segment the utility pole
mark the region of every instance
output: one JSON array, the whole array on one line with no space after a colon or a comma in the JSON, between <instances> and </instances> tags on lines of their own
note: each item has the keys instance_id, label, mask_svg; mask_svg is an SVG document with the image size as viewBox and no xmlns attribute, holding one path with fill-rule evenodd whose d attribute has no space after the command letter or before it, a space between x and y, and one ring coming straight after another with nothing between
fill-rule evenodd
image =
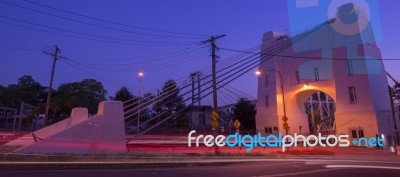
<instances>
[{"instance_id":1,"label":"utility pole","mask_svg":"<svg viewBox=\"0 0 400 177\"><path fill-rule=\"evenodd\" d=\"M138 74L139 78L139 82L138 95L138 110L139 108L138 112L137 125L137 138L138 138L140 134L139 130L140 132L140 114L141 104L140 106L141 102L140 104L141 100L141 81L143 76L144 76L143 72L139 72Z\"/></svg>"},{"instance_id":2,"label":"utility pole","mask_svg":"<svg viewBox=\"0 0 400 177\"><path fill-rule=\"evenodd\" d=\"M47 99L45 110L45 115L43 125L43 127L45 127L47 123L49 110L50 103L51 97L52 88L54 75L55 70L56 62L59 56L58 56L61 52L57 45L53 46L55 47L54 53L50 53L50 52L43 51L43 53L48 55L53 56L53 60L52 69L50 77L50 83L49 83Z\"/></svg>"},{"instance_id":3,"label":"utility pole","mask_svg":"<svg viewBox=\"0 0 400 177\"><path fill-rule=\"evenodd\" d=\"M395 111L394 106L394 102L393 97L394 95L391 87L389 85L388 87L389 95L391 107L391 111L392 117L394 124L393 130L395 131L396 138L396 142L395 146L399 143L399 139L398 128L396 121ZM392 134L392 128L389 124L390 129L388 130L390 130L390 134ZM389 123L390 125L390 121L389 119ZM392 137L391 137L392 139L394 138Z\"/></svg>"},{"instance_id":4,"label":"utility pole","mask_svg":"<svg viewBox=\"0 0 400 177\"><path fill-rule=\"evenodd\" d=\"M399 95L400 84L394 77L387 72L386 73L388 77L394 82L394 85L392 89L390 86L388 86L389 92L390 101L391 105L392 118L394 123L394 130L396 133L396 144L400 144L399 130L395 119L396 115L395 117L394 99L392 98L398 99L399 97L398 93ZM399 119L400 121L400 116Z\"/></svg>"},{"instance_id":5,"label":"utility pole","mask_svg":"<svg viewBox=\"0 0 400 177\"><path fill-rule=\"evenodd\" d=\"M202 42L205 43L210 43L211 47L212 65L212 74L213 92L213 109L216 113L217 111L217 93L216 76L216 64L217 62L216 51L218 48L215 43L215 40L226 36L225 34L217 36L216 37L212 36L207 40Z\"/></svg>"},{"instance_id":6,"label":"utility pole","mask_svg":"<svg viewBox=\"0 0 400 177\"><path fill-rule=\"evenodd\" d=\"M197 92L198 104L199 108L201 105L201 88L200 81L201 73L199 70L197 73L197 82L198 92L197 90L198 94Z\"/></svg>"},{"instance_id":7,"label":"utility pole","mask_svg":"<svg viewBox=\"0 0 400 177\"><path fill-rule=\"evenodd\" d=\"M200 82L201 72L199 71L196 72L190 74L190 75L192 83L192 91L191 89L192 97L192 106L194 106L197 101L199 108L201 105L201 89ZM197 94L195 88L197 84Z\"/></svg>"},{"instance_id":8,"label":"utility pole","mask_svg":"<svg viewBox=\"0 0 400 177\"><path fill-rule=\"evenodd\" d=\"M192 83L191 82L192 86L191 84L192 88L191 90L192 98L192 106L193 108L196 99L195 96L195 85L196 73L192 73L190 74Z\"/></svg>"},{"instance_id":9,"label":"utility pole","mask_svg":"<svg viewBox=\"0 0 400 177\"><path fill-rule=\"evenodd\" d=\"M215 43L215 40L227 36L224 34L217 36L216 37L212 36L207 40L202 42L205 43L210 43L212 54L211 52L212 60L212 70L213 96L213 112L211 116L212 120L213 133L215 137L217 133L218 121L218 116L219 118L217 111L217 95L216 70L216 66L217 60L216 51L218 48ZM216 155L219 154L219 150L218 146L215 146L215 153Z\"/></svg>"}]
</instances>

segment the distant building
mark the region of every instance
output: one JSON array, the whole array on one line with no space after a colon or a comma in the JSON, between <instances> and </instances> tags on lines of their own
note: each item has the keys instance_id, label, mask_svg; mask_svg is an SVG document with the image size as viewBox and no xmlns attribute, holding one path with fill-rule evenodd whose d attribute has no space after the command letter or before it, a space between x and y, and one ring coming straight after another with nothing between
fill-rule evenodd
<instances>
[{"instance_id":1,"label":"distant building","mask_svg":"<svg viewBox=\"0 0 400 177\"><path fill-rule=\"evenodd\" d=\"M213 110L212 106L207 105L203 105L205 106L191 106L188 108L187 115L189 119L189 126L192 130L205 131L210 131L212 127L211 126L211 114ZM233 128L233 121L234 117L233 116L234 108L235 104L228 104L230 105L226 105L218 107L219 123L219 127L223 129L226 132L230 132L228 131L232 126ZM252 104L256 105L257 100L249 100Z\"/></svg>"},{"instance_id":2,"label":"distant building","mask_svg":"<svg viewBox=\"0 0 400 177\"><path fill-rule=\"evenodd\" d=\"M22 101L19 109L14 108L0 107L0 129L16 131L21 131L21 127L23 127L23 120L27 118L27 117L36 107L33 106L23 102ZM27 126L28 125L24 125L25 129L29 129L30 128L26 128ZM32 130L31 126L30 130Z\"/></svg>"},{"instance_id":3,"label":"distant building","mask_svg":"<svg viewBox=\"0 0 400 177\"><path fill-rule=\"evenodd\" d=\"M189 120L189 125L190 129L194 130L203 131L207 131L211 130L211 119L210 117L213 110L211 106L191 106L187 109L188 111L187 112Z\"/></svg>"}]
</instances>

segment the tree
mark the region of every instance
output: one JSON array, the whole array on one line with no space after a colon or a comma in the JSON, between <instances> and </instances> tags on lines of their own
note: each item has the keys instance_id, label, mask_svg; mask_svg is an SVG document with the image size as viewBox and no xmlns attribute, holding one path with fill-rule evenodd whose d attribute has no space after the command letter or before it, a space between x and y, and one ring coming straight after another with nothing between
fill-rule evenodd
<instances>
[{"instance_id":1,"label":"tree","mask_svg":"<svg viewBox=\"0 0 400 177\"><path fill-rule=\"evenodd\" d=\"M114 100L122 101L123 102L133 99L134 97L127 87L123 87L121 88L115 93Z\"/></svg>"},{"instance_id":2,"label":"tree","mask_svg":"<svg viewBox=\"0 0 400 177\"><path fill-rule=\"evenodd\" d=\"M1 84L0 87L0 107L6 107L6 96L5 91L6 93L6 87L3 87Z\"/></svg>"},{"instance_id":3,"label":"tree","mask_svg":"<svg viewBox=\"0 0 400 177\"><path fill-rule=\"evenodd\" d=\"M77 82L61 84L55 92L50 104L49 115L52 123L63 119L69 117L70 113L73 108L80 107L88 108L89 113L93 114L97 113L98 104L105 99L107 92L103 87L102 83L94 79L85 79L80 82ZM44 113L45 103L41 103L38 107L33 113L40 114Z\"/></svg>"},{"instance_id":4,"label":"tree","mask_svg":"<svg viewBox=\"0 0 400 177\"><path fill-rule=\"evenodd\" d=\"M138 114L134 112L138 111L134 108L137 108L138 104L138 97L133 96L133 95L129 90L127 87L122 87L116 92L114 97L111 99L116 100L123 102L125 102L124 107L124 113L127 113L126 117L127 116L129 116L127 122L127 124L131 124L137 117Z\"/></svg>"},{"instance_id":5,"label":"tree","mask_svg":"<svg viewBox=\"0 0 400 177\"><path fill-rule=\"evenodd\" d=\"M57 91L57 95L55 99L59 98L66 99L64 104L68 106L79 107L84 107L88 108L89 114L93 114L97 113L97 109L99 102L104 101L107 93L102 84L102 83L94 79L85 79L80 82L76 82L64 84L60 85ZM55 109L57 108L52 108Z\"/></svg>"},{"instance_id":6,"label":"tree","mask_svg":"<svg viewBox=\"0 0 400 177\"><path fill-rule=\"evenodd\" d=\"M169 119L166 123L167 127L175 126L182 127L187 125L188 123L185 117L185 115L183 111L179 111L185 107L182 96L179 96L179 89L175 81L173 80L167 80L164 84L162 90L158 93L161 100L154 105L153 111L155 115L160 115L158 120L160 121L163 120L168 117L173 116L173 118Z\"/></svg>"},{"instance_id":7,"label":"tree","mask_svg":"<svg viewBox=\"0 0 400 177\"><path fill-rule=\"evenodd\" d=\"M32 78L34 77L27 75L25 75L19 78L17 84L13 84L8 86L9 87L2 87L0 91L0 106L17 108L20 106L21 102L24 102L34 106L36 106L40 103L46 101L46 89L39 83Z\"/></svg>"},{"instance_id":8,"label":"tree","mask_svg":"<svg viewBox=\"0 0 400 177\"><path fill-rule=\"evenodd\" d=\"M90 114L95 114L97 111L98 104L105 99L107 92L103 87L102 83L94 79L85 79L80 82L68 83L60 85L58 89L52 92L52 98L49 113L51 121L54 122L68 117L72 109L78 107L84 107L88 108ZM17 79L18 80L17 84L13 84L6 87L0 86L0 106L7 107L18 108L22 102L24 102L37 107L28 117L32 119L35 114L43 114L47 97L47 88L42 86L39 82L35 81L32 76L25 75Z\"/></svg>"},{"instance_id":9,"label":"tree","mask_svg":"<svg viewBox=\"0 0 400 177\"><path fill-rule=\"evenodd\" d=\"M256 106L250 101L246 98L240 98L236 104L235 104L233 113L234 117L234 119L237 119L241 124L241 126L247 129L255 130L255 122L256 110Z\"/></svg>"},{"instance_id":10,"label":"tree","mask_svg":"<svg viewBox=\"0 0 400 177\"><path fill-rule=\"evenodd\" d=\"M147 93L145 93L141 99L142 101L143 99L142 104L143 102L146 107L141 113L141 117L143 120L147 120L151 118L153 110L152 108L148 106L156 97L153 93L149 92Z\"/></svg>"}]
</instances>

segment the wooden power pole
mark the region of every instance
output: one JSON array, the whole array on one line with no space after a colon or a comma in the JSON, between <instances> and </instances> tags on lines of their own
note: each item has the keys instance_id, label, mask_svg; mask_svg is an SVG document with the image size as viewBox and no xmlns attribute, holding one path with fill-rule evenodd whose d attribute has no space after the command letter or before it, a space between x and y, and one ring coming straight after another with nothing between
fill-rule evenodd
<instances>
[{"instance_id":1,"label":"wooden power pole","mask_svg":"<svg viewBox=\"0 0 400 177\"><path fill-rule=\"evenodd\" d=\"M215 43L215 40L226 36L224 33L223 35L215 36L217 37L211 36L211 38L205 41L202 42L205 43L210 43L211 47L212 65L212 80L213 86L212 84L213 90L213 109L216 113L217 111L217 93L216 76L216 64L217 62L216 51L218 48Z\"/></svg>"},{"instance_id":2,"label":"wooden power pole","mask_svg":"<svg viewBox=\"0 0 400 177\"><path fill-rule=\"evenodd\" d=\"M215 43L215 40L226 36L225 34L214 37L215 36L211 36L211 38L205 41L202 42L205 43L210 43L211 47L212 65L212 78L213 98L213 111L211 116L212 120L213 133L215 137L217 133L218 121L218 116L219 118L217 111L218 106L217 101L217 92L216 73L216 66L217 60L216 51L218 48ZM216 155L219 154L219 150L218 146L215 146L215 153Z\"/></svg>"},{"instance_id":3,"label":"wooden power pole","mask_svg":"<svg viewBox=\"0 0 400 177\"><path fill-rule=\"evenodd\" d=\"M50 81L48 89L47 102L46 100L45 115L43 125L43 127L45 127L47 123L48 119L49 108L50 104L52 88L54 75L55 70L56 62L59 56L58 56L61 52L57 45L53 46L55 47L54 53L50 53L50 52L43 51L43 53L48 55L53 56L52 71L51 69Z\"/></svg>"}]
</instances>

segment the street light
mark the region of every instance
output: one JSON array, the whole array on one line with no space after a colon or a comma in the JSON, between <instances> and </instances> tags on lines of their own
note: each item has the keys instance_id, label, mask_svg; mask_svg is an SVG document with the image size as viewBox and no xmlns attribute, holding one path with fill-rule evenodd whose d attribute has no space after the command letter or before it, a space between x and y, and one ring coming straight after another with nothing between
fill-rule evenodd
<instances>
[{"instance_id":1,"label":"street light","mask_svg":"<svg viewBox=\"0 0 400 177\"><path fill-rule=\"evenodd\" d=\"M140 108L141 94L140 90L141 86L141 80L144 75L143 71L138 73L139 79L138 95L138 111L137 126L137 137L139 137L140 119Z\"/></svg>"},{"instance_id":2,"label":"street light","mask_svg":"<svg viewBox=\"0 0 400 177\"><path fill-rule=\"evenodd\" d=\"M277 73L278 73L278 74L280 78L280 87L282 95L282 99L283 107L284 114L283 119L285 119L286 121L283 121L286 123L287 119L286 112L285 98L284 94L283 83L282 75L280 71L275 69L270 69L272 70L262 70L264 71L273 71ZM261 70L258 70L254 73L258 76L260 76L262 72L261 71ZM288 133L288 126L286 129L284 126L286 133L287 135Z\"/></svg>"}]
</instances>

